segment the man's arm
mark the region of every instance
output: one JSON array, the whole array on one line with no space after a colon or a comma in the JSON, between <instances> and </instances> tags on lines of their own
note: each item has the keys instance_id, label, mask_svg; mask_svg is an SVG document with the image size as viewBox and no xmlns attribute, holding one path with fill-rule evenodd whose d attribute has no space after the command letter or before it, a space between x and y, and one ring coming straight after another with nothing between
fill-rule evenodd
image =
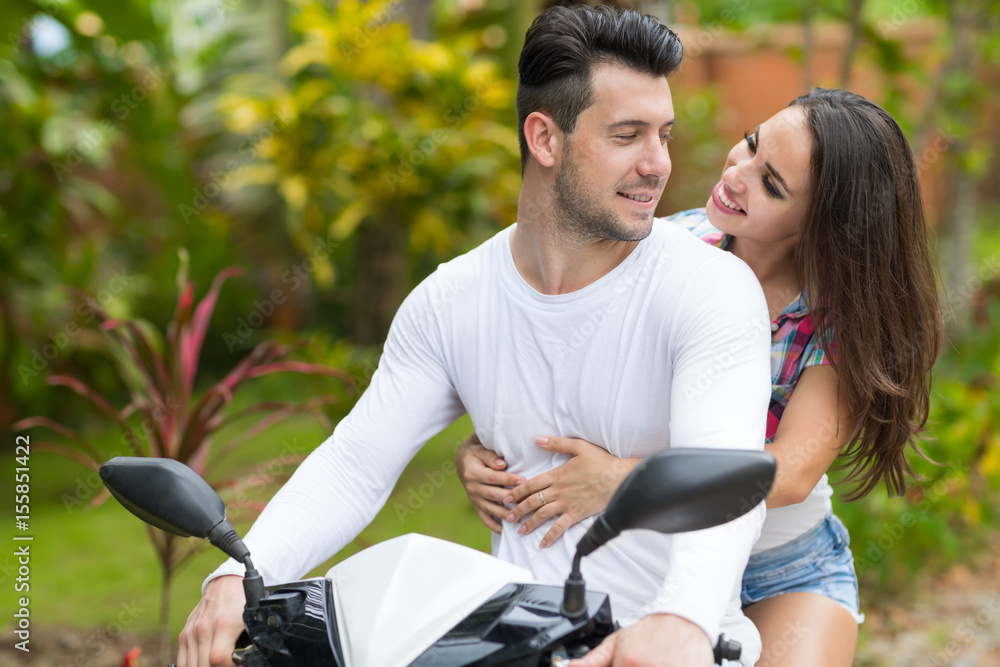
<instances>
[{"instance_id":1,"label":"man's arm","mask_svg":"<svg viewBox=\"0 0 1000 667\"><path fill-rule=\"evenodd\" d=\"M428 278L406 300L395 317L378 368L369 387L347 417L339 423L333 434L306 459L263 511L245 539L258 570L268 584L294 580L339 551L365 527L384 504L403 469L424 442L465 412L443 363L434 308L433 280ZM230 559L207 579L202 600L191 615L180 638L179 667L208 664L227 664L241 619L242 595L237 579L223 575L243 575L244 567Z\"/></svg>"},{"instance_id":2,"label":"man's arm","mask_svg":"<svg viewBox=\"0 0 1000 667\"><path fill-rule=\"evenodd\" d=\"M394 320L379 366L367 391L329 437L302 464L268 504L245 539L257 568L267 582L293 581L343 548L371 521L384 504L403 469L424 443L465 412L442 363L431 320L423 317L426 292L420 290L407 299ZM231 562L215 574L240 573L240 565Z\"/></svg>"},{"instance_id":3,"label":"man's arm","mask_svg":"<svg viewBox=\"0 0 1000 667\"><path fill-rule=\"evenodd\" d=\"M720 260L707 266L692 281L679 302L670 339L675 347L670 434L672 447L763 449L770 388L770 324L762 291L749 267L729 255ZM670 570L662 590L646 612L678 615L698 625L713 643L718 635L721 619L739 581L764 519L764 505L759 505L740 520L711 529L674 536ZM746 498L748 506L763 498L762 490L758 498Z\"/></svg>"}]
</instances>

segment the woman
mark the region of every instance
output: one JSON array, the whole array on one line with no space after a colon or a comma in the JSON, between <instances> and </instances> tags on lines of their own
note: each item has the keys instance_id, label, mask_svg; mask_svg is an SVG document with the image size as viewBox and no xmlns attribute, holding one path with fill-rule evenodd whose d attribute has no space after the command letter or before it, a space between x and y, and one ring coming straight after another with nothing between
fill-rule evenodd
<instances>
[{"instance_id":1,"label":"woman","mask_svg":"<svg viewBox=\"0 0 1000 667\"><path fill-rule=\"evenodd\" d=\"M704 208L677 214L671 220L740 258L752 268L767 298L772 331L772 398L769 409L766 448L778 459L777 479L767 500L768 516L743 578L743 609L761 630L764 652L758 665L812 665L820 654L825 665L851 665L861 616L858 612L857 580L845 528L830 510L832 490L825 474L839 454L850 471L846 481L856 485L849 499L864 497L883 479L890 494L903 492L909 467L904 451L922 430L928 415L930 372L941 342L939 307L914 161L903 131L887 112L861 96L841 90L813 89L750 133L730 151L721 179ZM528 518L519 530L523 535L546 523L542 548L559 538L568 526L603 510L616 486L639 460L617 460L601 447L583 441L543 435L534 439L539 446L572 457L562 466L528 481L502 471L506 463L473 440L458 451L458 465L463 484L484 522L494 531L501 529L496 515L513 522Z\"/></svg>"}]
</instances>

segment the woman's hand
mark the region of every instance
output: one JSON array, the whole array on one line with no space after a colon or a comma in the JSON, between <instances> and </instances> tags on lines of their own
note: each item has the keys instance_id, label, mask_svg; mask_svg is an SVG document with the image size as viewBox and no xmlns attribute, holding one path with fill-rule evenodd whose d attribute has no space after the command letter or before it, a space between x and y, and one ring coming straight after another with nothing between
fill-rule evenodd
<instances>
[{"instance_id":1,"label":"woman's hand","mask_svg":"<svg viewBox=\"0 0 1000 667\"><path fill-rule=\"evenodd\" d=\"M503 531L498 517L507 515L508 511L501 503L510 493L509 487L515 487L525 482L524 478L503 471L507 464L504 459L481 444L474 432L459 448L456 453L456 466L459 478L480 518L492 532L499 534Z\"/></svg>"},{"instance_id":2,"label":"woman's hand","mask_svg":"<svg viewBox=\"0 0 1000 667\"><path fill-rule=\"evenodd\" d=\"M626 459L615 457L603 448L581 439L571 439L552 436L538 436L533 439L538 446L552 452L567 454L573 457L566 463L517 486L499 500L505 504L517 503L516 507L505 516L508 522L519 521L530 513L535 512L519 529L519 534L527 534L552 517L561 515L541 540L540 547L545 548L559 539L568 527L605 509L615 490L641 459Z\"/></svg>"}]
</instances>

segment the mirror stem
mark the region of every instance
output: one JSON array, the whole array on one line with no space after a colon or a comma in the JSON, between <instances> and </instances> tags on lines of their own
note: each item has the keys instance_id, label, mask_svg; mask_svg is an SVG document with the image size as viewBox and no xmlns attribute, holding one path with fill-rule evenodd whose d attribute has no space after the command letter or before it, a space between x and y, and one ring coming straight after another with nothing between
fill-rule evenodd
<instances>
[{"instance_id":1,"label":"mirror stem","mask_svg":"<svg viewBox=\"0 0 1000 667\"><path fill-rule=\"evenodd\" d=\"M224 520L213 528L208 537L209 541L232 558L243 563L246 568L243 584L246 598L246 610L254 611L258 609L260 600L266 595L263 579L254 567L251 560L249 551L230 523Z\"/></svg>"},{"instance_id":2,"label":"mirror stem","mask_svg":"<svg viewBox=\"0 0 1000 667\"><path fill-rule=\"evenodd\" d=\"M254 567L249 554L242 560L247 570L244 577L243 584L246 600L245 610L253 612L259 608L260 601L266 594L263 580L261 576Z\"/></svg>"},{"instance_id":3,"label":"mirror stem","mask_svg":"<svg viewBox=\"0 0 1000 667\"><path fill-rule=\"evenodd\" d=\"M576 619L584 615L586 611L586 592L585 583L580 570L581 561L584 556L588 555L618 535L621 531L614 528L606 519L602 512L596 519L582 539L578 543L571 570L564 587L564 598L561 608L562 615L571 619Z\"/></svg>"},{"instance_id":4,"label":"mirror stem","mask_svg":"<svg viewBox=\"0 0 1000 667\"><path fill-rule=\"evenodd\" d=\"M620 534L620 530L614 528L606 519L602 512L597 518L577 545L577 558L581 558L588 555L615 537Z\"/></svg>"},{"instance_id":5,"label":"mirror stem","mask_svg":"<svg viewBox=\"0 0 1000 667\"><path fill-rule=\"evenodd\" d=\"M564 597L561 608L561 614L567 618L572 619L580 618L586 611L586 592L585 583L580 570L581 561L584 554L578 549L574 558L571 571L565 583L564 590Z\"/></svg>"}]
</instances>

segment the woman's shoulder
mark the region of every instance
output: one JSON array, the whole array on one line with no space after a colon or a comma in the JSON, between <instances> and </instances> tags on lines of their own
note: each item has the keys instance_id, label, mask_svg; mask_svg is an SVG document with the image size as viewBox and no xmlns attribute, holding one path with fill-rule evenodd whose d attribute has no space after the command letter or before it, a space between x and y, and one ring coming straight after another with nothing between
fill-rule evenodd
<instances>
[{"instance_id":1,"label":"woman's shoulder","mask_svg":"<svg viewBox=\"0 0 1000 667\"><path fill-rule=\"evenodd\" d=\"M708 219L705 208L696 208L676 213L663 219L665 221L679 226L694 234L700 240L711 245L722 248L728 240L728 235L714 227Z\"/></svg>"}]
</instances>

